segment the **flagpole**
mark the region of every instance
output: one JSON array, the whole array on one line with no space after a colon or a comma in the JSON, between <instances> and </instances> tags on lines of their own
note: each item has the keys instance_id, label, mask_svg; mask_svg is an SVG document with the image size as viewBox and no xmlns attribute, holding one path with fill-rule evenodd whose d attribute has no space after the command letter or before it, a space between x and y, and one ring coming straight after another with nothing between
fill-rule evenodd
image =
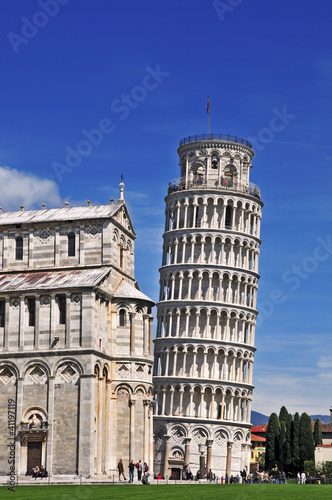
<instances>
[{"instance_id":1,"label":"flagpole","mask_svg":"<svg viewBox=\"0 0 332 500\"><path fill-rule=\"evenodd\" d=\"M210 119L210 98L208 97L207 111L209 118L209 139L211 135Z\"/></svg>"}]
</instances>

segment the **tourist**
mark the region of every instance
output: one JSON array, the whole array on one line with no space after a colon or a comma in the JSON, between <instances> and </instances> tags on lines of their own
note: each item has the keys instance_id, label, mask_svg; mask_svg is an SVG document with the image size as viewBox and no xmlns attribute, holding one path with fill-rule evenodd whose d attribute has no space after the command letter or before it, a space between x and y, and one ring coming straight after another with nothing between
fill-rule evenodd
<instances>
[{"instance_id":1,"label":"tourist","mask_svg":"<svg viewBox=\"0 0 332 500\"><path fill-rule=\"evenodd\" d=\"M126 479L124 473L124 468L123 464L122 459L120 459L117 466L119 473L119 481L123 481L121 479L121 474L123 477L125 481Z\"/></svg>"},{"instance_id":2,"label":"tourist","mask_svg":"<svg viewBox=\"0 0 332 500\"><path fill-rule=\"evenodd\" d=\"M142 464L140 459L139 462L136 463L137 473L137 477L139 481L141 481L142 475L142 468L143 470Z\"/></svg>"},{"instance_id":3,"label":"tourist","mask_svg":"<svg viewBox=\"0 0 332 500\"><path fill-rule=\"evenodd\" d=\"M128 467L129 469L129 482L132 483L134 479L134 475L135 465L133 462L133 461L132 459Z\"/></svg>"},{"instance_id":4,"label":"tourist","mask_svg":"<svg viewBox=\"0 0 332 500\"><path fill-rule=\"evenodd\" d=\"M36 480L39 475L39 466L37 465L33 470L33 478L34 476Z\"/></svg>"}]
</instances>

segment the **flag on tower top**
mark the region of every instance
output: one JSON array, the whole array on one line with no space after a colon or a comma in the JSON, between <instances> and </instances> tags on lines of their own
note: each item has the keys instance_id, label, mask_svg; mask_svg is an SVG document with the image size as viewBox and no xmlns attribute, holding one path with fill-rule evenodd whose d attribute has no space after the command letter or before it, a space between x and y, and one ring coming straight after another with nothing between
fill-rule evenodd
<instances>
[{"instance_id":1,"label":"flag on tower top","mask_svg":"<svg viewBox=\"0 0 332 500\"><path fill-rule=\"evenodd\" d=\"M208 96L207 107L207 113L210 114L210 100Z\"/></svg>"}]
</instances>

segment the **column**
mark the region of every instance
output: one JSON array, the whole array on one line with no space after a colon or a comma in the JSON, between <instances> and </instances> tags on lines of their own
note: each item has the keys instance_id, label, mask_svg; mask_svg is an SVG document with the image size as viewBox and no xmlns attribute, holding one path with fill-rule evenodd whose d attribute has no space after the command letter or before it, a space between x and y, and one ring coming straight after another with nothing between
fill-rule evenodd
<instances>
[{"instance_id":1,"label":"column","mask_svg":"<svg viewBox=\"0 0 332 500\"><path fill-rule=\"evenodd\" d=\"M79 235L79 264L84 266L85 262L84 248L85 244L85 230L84 225L82 225L80 226Z\"/></svg>"},{"instance_id":2,"label":"column","mask_svg":"<svg viewBox=\"0 0 332 500\"><path fill-rule=\"evenodd\" d=\"M179 290L178 299L181 300L182 300L182 289L183 281L183 277L182 273L180 273L179 278Z\"/></svg>"},{"instance_id":3,"label":"column","mask_svg":"<svg viewBox=\"0 0 332 500\"><path fill-rule=\"evenodd\" d=\"M225 206L224 204L221 208L221 214L220 229L225 229Z\"/></svg>"},{"instance_id":4,"label":"column","mask_svg":"<svg viewBox=\"0 0 332 500\"><path fill-rule=\"evenodd\" d=\"M185 449L184 464L190 464L190 446L191 438L185 438L184 441L185 445Z\"/></svg>"},{"instance_id":5,"label":"column","mask_svg":"<svg viewBox=\"0 0 332 500\"><path fill-rule=\"evenodd\" d=\"M180 321L180 311L178 310L176 310L176 337L179 337L179 333Z\"/></svg>"},{"instance_id":6,"label":"column","mask_svg":"<svg viewBox=\"0 0 332 500\"><path fill-rule=\"evenodd\" d=\"M161 394L162 392L162 398L161 411L161 415L164 416L165 414L165 408L166 398L165 389L162 389Z\"/></svg>"},{"instance_id":7,"label":"column","mask_svg":"<svg viewBox=\"0 0 332 500\"><path fill-rule=\"evenodd\" d=\"M184 204L184 210L185 208L184 217L184 228L187 228L187 221L188 205L188 201L186 200Z\"/></svg>"},{"instance_id":8,"label":"column","mask_svg":"<svg viewBox=\"0 0 332 500\"><path fill-rule=\"evenodd\" d=\"M191 300L191 296L192 280L192 273L189 273L188 276L188 300Z\"/></svg>"},{"instance_id":9,"label":"column","mask_svg":"<svg viewBox=\"0 0 332 500\"><path fill-rule=\"evenodd\" d=\"M79 456L78 459L78 475L82 475L86 476L94 474L93 436L94 418L95 384L95 374L80 375L80 399L79 403L80 407L79 420L79 442L77 447Z\"/></svg>"},{"instance_id":10,"label":"column","mask_svg":"<svg viewBox=\"0 0 332 500\"><path fill-rule=\"evenodd\" d=\"M148 319L149 329L149 355L152 356L153 354L153 317L151 316L150 315Z\"/></svg>"},{"instance_id":11,"label":"column","mask_svg":"<svg viewBox=\"0 0 332 500\"><path fill-rule=\"evenodd\" d=\"M65 336L65 347L70 349L71 345L71 294L67 292L66 297L66 315Z\"/></svg>"},{"instance_id":12,"label":"column","mask_svg":"<svg viewBox=\"0 0 332 500\"><path fill-rule=\"evenodd\" d=\"M197 210L197 204L193 204L193 228L197 227L196 226L196 222Z\"/></svg>"},{"instance_id":13,"label":"column","mask_svg":"<svg viewBox=\"0 0 332 500\"><path fill-rule=\"evenodd\" d=\"M202 282L202 275L199 275L198 278L198 300L202 300L201 284Z\"/></svg>"},{"instance_id":14,"label":"column","mask_svg":"<svg viewBox=\"0 0 332 500\"><path fill-rule=\"evenodd\" d=\"M170 440L171 436L169 435L165 435L165 447L164 464L164 468L163 475L166 480L166 476L168 476L168 470L169 462L168 464L169 456L170 444Z\"/></svg>"},{"instance_id":15,"label":"column","mask_svg":"<svg viewBox=\"0 0 332 500\"><path fill-rule=\"evenodd\" d=\"M143 400L144 421L143 426L143 430L144 434L143 439L143 463L146 461L149 465L149 456L148 458L149 450L149 407L150 401L148 400Z\"/></svg>"},{"instance_id":16,"label":"column","mask_svg":"<svg viewBox=\"0 0 332 500\"><path fill-rule=\"evenodd\" d=\"M143 315L143 352L144 356L147 356L148 350L149 338L147 329L147 325L148 315Z\"/></svg>"},{"instance_id":17,"label":"column","mask_svg":"<svg viewBox=\"0 0 332 500\"><path fill-rule=\"evenodd\" d=\"M232 442L228 442L227 445L227 450L226 467L226 473L230 479L231 473L231 463L232 445L233 444Z\"/></svg>"},{"instance_id":18,"label":"column","mask_svg":"<svg viewBox=\"0 0 332 500\"><path fill-rule=\"evenodd\" d=\"M233 356L232 369L231 380L234 381L236 380L236 359L235 355Z\"/></svg>"},{"instance_id":19,"label":"column","mask_svg":"<svg viewBox=\"0 0 332 500\"><path fill-rule=\"evenodd\" d=\"M21 351L24 347L24 339L25 319L25 300L23 296L21 296L20 299L20 310L19 315L20 313L19 320L19 348Z\"/></svg>"},{"instance_id":20,"label":"column","mask_svg":"<svg viewBox=\"0 0 332 500\"><path fill-rule=\"evenodd\" d=\"M31 230L28 235L28 267L33 267L34 263L33 258L33 233Z\"/></svg>"},{"instance_id":21,"label":"column","mask_svg":"<svg viewBox=\"0 0 332 500\"><path fill-rule=\"evenodd\" d=\"M178 245L179 243L177 239L176 238L174 245L175 245L174 254L174 264L177 264L178 252ZM177 222L178 224L178 221Z\"/></svg>"},{"instance_id":22,"label":"column","mask_svg":"<svg viewBox=\"0 0 332 500\"><path fill-rule=\"evenodd\" d=\"M224 420L224 416L225 400L225 396L223 393L221 403L221 408L220 419Z\"/></svg>"},{"instance_id":23,"label":"column","mask_svg":"<svg viewBox=\"0 0 332 500\"><path fill-rule=\"evenodd\" d=\"M153 414L154 402L153 400L149 402L149 455L148 462L150 469L150 473L153 473L154 463L153 465L155 453L154 452L154 443L155 445L153 430Z\"/></svg>"},{"instance_id":24,"label":"column","mask_svg":"<svg viewBox=\"0 0 332 500\"><path fill-rule=\"evenodd\" d=\"M186 247L186 239L184 236L182 239L183 244L182 249L182 262L181 262L182 264L185 263Z\"/></svg>"},{"instance_id":25,"label":"column","mask_svg":"<svg viewBox=\"0 0 332 500\"><path fill-rule=\"evenodd\" d=\"M186 416L194 416L193 413L193 390L194 389L190 388L189 397L189 407L188 405L189 413L190 414Z\"/></svg>"},{"instance_id":26,"label":"column","mask_svg":"<svg viewBox=\"0 0 332 500\"><path fill-rule=\"evenodd\" d=\"M174 300L174 295L175 281L175 277L173 276L171 276L171 295L170 300Z\"/></svg>"},{"instance_id":27,"label":"column","mask_svg":"<svg viewBox=\"0 0 332 500\"><path fill-rule=\"evenodd\" d=\"M242 358L241 357L240 362L239 373L238 380L241 384L243 381L243 365L244 359Z\"/></svg>"},{"instance_id":28,"label":"column","mask_svg":"<svg viewBox=\"0 0 332 500\"><path fill-rule=\"evenodd\" d=\"M135 317L136 313L129 313L130 323L130 353L131 355L135 355Z\"/></svg>"},{"instance_id":29,"label":"column","mask_svg":"<svg viewBox=\"0 0 332 500\"><path fill-rule=\"evenodd\" d=\"M191 371L191 375L189 376L193 377L197 377L196 370L196 365L197 351L193 351L193 362Z\"/></svg>"},{"instance_id":30,"label":"column","mask_svg":"<svg viewBox=\"0 0 332 500\"><path fill-rule=\"evenodd\" d=\"M57 267L59 266L60 258L60 251L59 232L59 227L55 227L54 240L54 261L55 267Z\"/></svg>"},{"instance_id":31,"label":"column","mask_svg":"<svg viewBox=\"0 0 332 500\"><path fill-rule=\"evenodd\" d=\"M177 202L176 207L176 228L174 229L179 229L179 225L180 213L180 206L179 202ZM175 261L176 263L176 260Z\"/></svg>"},{"instance_id":32,"label":"column","mask_svg":"<svg viewBox=\"0 0 332 500\"><path fill-rule=\"evenodd\" d=\"M207 202L203 203L203 211L202 222L201 227L205 227L206 225L206 215L207 203L205 203Z\"/></svg>"},{"instance_id":33,"label":"column","mask_svg":"<svg viewBox=\"0 0 332 500\"><path fill-rule=\"evenodd\" d=\"M135 405L136 401L135 400L131 400L129 401L130 413L130 432L129 453L130 456L129 459L130 461L135 455L135 446L134 448L135 436L136 432L135 425Z\"/></svg>"},{"instance_id":34,"label":"column","mask_svg":"<svg viewBox=\"0 0 332 500\"><path fill-rule=\"evenodd\" d=\"M211 468L211 464L212 448L213 440L207 440L207 462L206 466L208 470L209 472Z\"/></svg>"},{"instance_id":35,"label":"column","mask_svg":"<svg viewBox=\"0 0 332 500\"><path fill-rule=\"evenodd\" d=\"M211 296L212 286L212 282L213 276L214 275L210 274L209 279L208 295L208 297L207 297L210 302L211 300Z\"/></svg>"},{"instance_id":36,"label":"column","mask_svg":"<svg viewBox=\"0 0 332 500\"><path fill-rule=\"evenodd\" d=\"M226 318L225 333L225 340L228 341L229 341L230 337L229 322L229 317L227 314Z\"/></svg>"},{"instance_id":37,"label":"column","mask_svg":"<svg viewBox=\"0 0 332 500\"><path fill-rule=\"evenodd\" d=\"M180 389L179 393L180 393L179 410L179 415L183 415L183 391L184 393L183 389Z\"/></svg>"},{"instance_id":38,"label":"column","mask_svg":"<svg viewBox=\"0 0 332 500\"><path fill-rule=\"evenodd\" d=\"M217 407L216 398L216 394L214 391L212 394L211 405L210 418L215 419L217 418Z\"/></svg>"},{"instance_id":39,"label":"column","mask_svg":"<svg viewBox=\"0 0 332 500\"><path fill-rule=\"evenodd\" d=\"M198 337L199 331L199 322L200 312L198 311L196 311L196 318L195 335L193 336Z\"/></svg>"},{"instance_id":40,"label":"column","mask_svg":"<svg viewBox=\"0 0 332 500\"><path fill-rule=\"evenodd\" d=\"M2 263L2 267L4 270L7 266L8 252L8 233L9 232L5 231L3 233L3 252Z\"/></svg>"},{"instance_id":41,"label":"column","mask_svg":"<svg viewBox=\"0 0 332 500\"><path fill-rule=\"evenodd\" d=\"M189 323L190 315L190 311L186 311L185 313L186 317L186 323L185 332L185 336L188 337L189 335Z\"/></svg>"},{"instance_id":42,"label":"column","mask_svg":"<svg viewBox=\"0 0 332 500\"><path fill-rule=\"evenodd\" d=\"M171 336L172 332L172 314L170 311L168 314L168 331L167 336Z\"/></svg>"},{"instance_id":43,"label":"column","mask_svg":"<svg viewBox=\"0 0 332 500\"><path fill-rule=\"evenodd\" d=\"M50 296L50 330L49 345L52 345L55 335L55 325L56 317L55 310L56 308L55 295L53 292Z\"/></svg>"},{"instance_id":44,"label":"column","mask_svg":"<svg viewBox=\"0 0 332 500\"><path fill-rule=\"evenodd\" d=\"M175 350L174 349L173 365L172 375L173 377L176 376L176 372L177 356L177 351Z\"/></svg>"},{"instance_id":45,"label":"column","mask_svg":"<svg viewBox=\"0 0 332 500\"><path fill-rule=\"evenodd\" d=\"M226 380L228 378L227 367L228 366L227 363L228 356L225 352L224 356L223 371L223 380Z\"/></svg>"},{"instance_id":46,"label":"column","mask_svg":"<svg viewBox=\"0 0 332 500\"><path fill-rule=\"evenodd\" d=\"M9 297L6 297L5 300L5 317L4 336L4 342L3 347L4 345L4 351L8 351L9 343L9 326L10 306L10 301Z\"/></svg>"},{"instance_id":47,"label":"column","mask_svg":"<svg viewBox=\"0 0 332 500\"><path fill-rule=\"evenodd\" d=\"M23 410L23 384L24 378L17 377L16 382L16 425L17 427L20 423ZM16 472L19 474L25 474L27 468L26 465L21 463L21 452L20 448L22 444L22 440L16 439Z\"/></svg>"},{"instance_id":48,"label":"column","mask_svg":"<svg viewBox=\"0 0 332 500\"><path fill-rule=\"evenodd\" d=\"M191 242L191 260L190 258L191 263L194 263L194 253L195 245L195 241L194 237L192 237Z\"/></svg>"},{"instance_id":49,"label":"column","mask_svg":"<svg viewBox=\"0 0 332 500\"><path fill-rule=\"evenodd\" d=\"M40 296L35 296L35 318L34 337L34 347L38 349L39 348L39 344L40 322Z\"/></svg>"},{"instance_id":50,"label":"column","mask_svg":"<svg viewBox=\"0 0 332 500\"><path fill-rule=\"evenodd\" d=\"M165 371L164 376L168 377L169 363L169 352L171 352L167 349L166 348L165 354L166 358L165 367Z\"/></svg>"}]
</instances>

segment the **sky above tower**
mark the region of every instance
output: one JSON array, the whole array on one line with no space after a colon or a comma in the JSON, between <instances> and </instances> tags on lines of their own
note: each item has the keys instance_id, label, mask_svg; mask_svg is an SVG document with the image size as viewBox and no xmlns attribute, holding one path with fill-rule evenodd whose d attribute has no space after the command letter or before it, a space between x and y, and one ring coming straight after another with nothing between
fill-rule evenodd
<instances>
[{"instance_id":1,"label":"sky above tower","mask_svg":"<svg viewBox=\"0 0 332 500\"><path fill-rule=\"evenodd\" d=\"M120 175L124 176L124 195L138 237L136 241L136 277L142 291L157 302L164 226L164 199L169 181L179 176L177 149L180 140L188 135L208 133L207 99L210 95L211 132L234 135L251 140L255 153L250 180L260 187L264 205L261 232L260 280L258 294L259 315L256 339L253 410L268 414L285 405L290 412L327 413L331 404L332 360L331 309L332 233L331 227L332 153L331 133L332 61L331 1L327 0L191 0L160 2L153 1L63 0L16 0L2 2L0 20L1 60L0 101L0 204L5 211L34 208L63 206L66 200L72 205L85 204L89 198L93 204L108 204L111 197L119 199Z\"/></svg>"}]
</instances>

